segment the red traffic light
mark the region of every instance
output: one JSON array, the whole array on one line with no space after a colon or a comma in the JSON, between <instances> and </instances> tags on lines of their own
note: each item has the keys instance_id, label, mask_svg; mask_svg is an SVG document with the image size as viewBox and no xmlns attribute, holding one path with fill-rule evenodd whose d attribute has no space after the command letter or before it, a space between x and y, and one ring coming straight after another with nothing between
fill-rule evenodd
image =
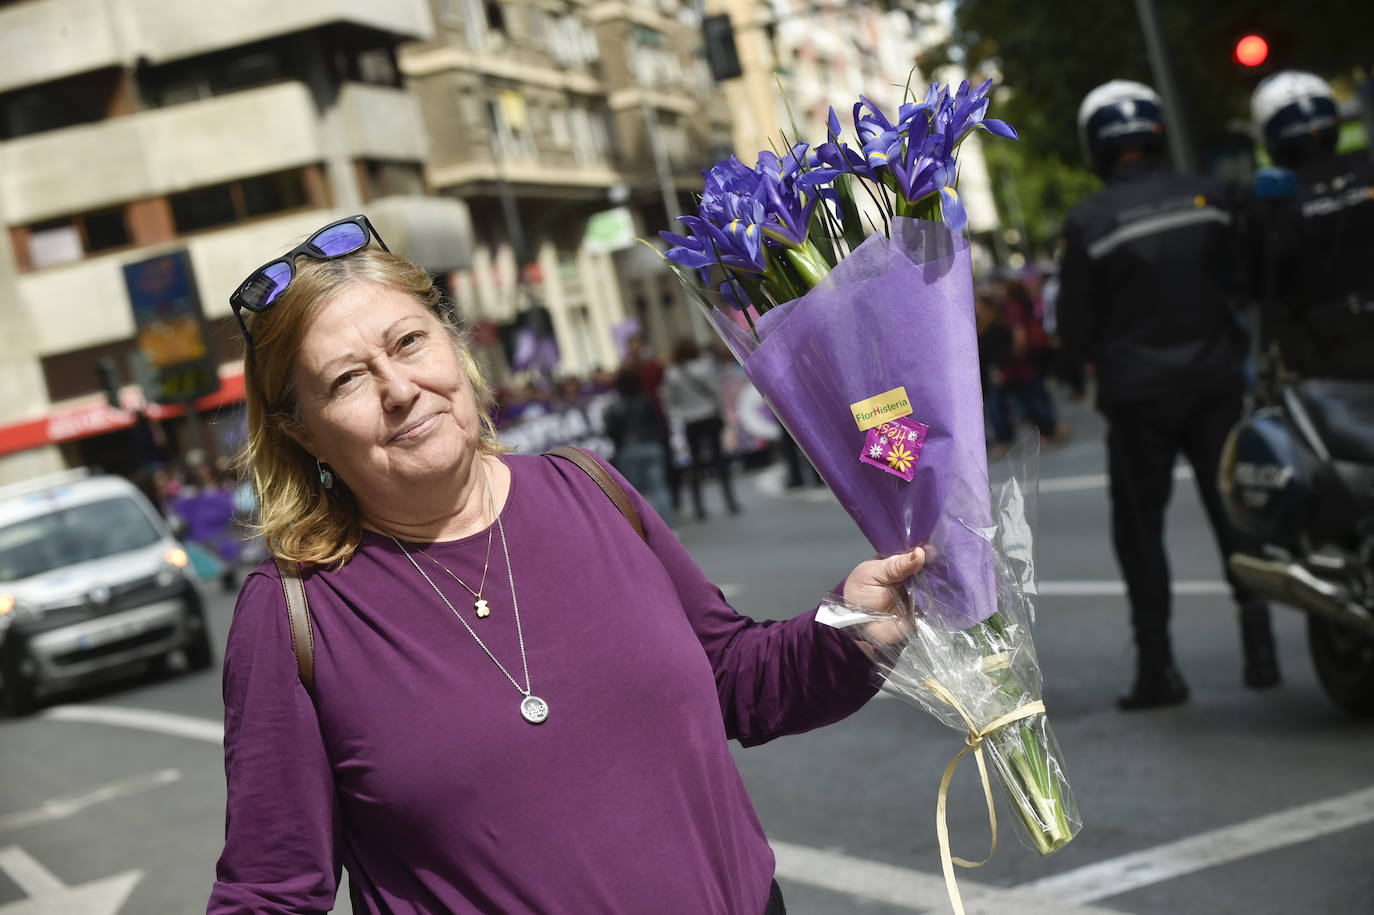
<instances>
[{"instance_id":1,"label":"red traffic light","mask_svg":"<svg viewBox=\"0 0 1374 915\"><path fill-rule=\"evenodd\" d=\"M1269 50L1268 42L1261 36L1257 34L1247 34L1238 40L1234 46L1233 57L1236 62L1246 67L1256 67L1264 63L1268 56Z\"/></svg>"}]
</instances>

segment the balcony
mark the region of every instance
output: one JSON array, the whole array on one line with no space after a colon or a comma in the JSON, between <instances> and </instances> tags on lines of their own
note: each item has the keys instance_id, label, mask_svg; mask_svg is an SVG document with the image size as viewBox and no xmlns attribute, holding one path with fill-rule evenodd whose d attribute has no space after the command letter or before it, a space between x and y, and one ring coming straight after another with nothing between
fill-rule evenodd
<instances>
[{"instance_id":1,"label":"balcony","mask_svg":"<svg viewBox=\"0 0 1374 915\"><path fill-rule=\"evenodd\" d=\"M349 152L355 157L412 161L423 161L427 156L426 135L417 98L405 90L358 84L346 84L340 93L339 104Z\"/></svg>"},{"instance_id":2,"label":"balcony","mask_svg":"<svg viewBox=\"0 0 1374 915\"><path fill-rule=\"evenodd\" d=\"M212 51L336 24L352 25L407 40L433 37L433 24L427 0L295 0L285 3L274 0L220 0L214 3L183 2L179 0L122 0L137 56L144 56L154 63L185 58ZM73 0L49 0L66 4Z\"/></svg>"},{"instance_id":3,"label":"balcony","mask_svg":"<svg viewBox=\"0 0 1374 915\"><path fill-rule=\"evenodd\" d=\"M0 11L0 59L6 63L0 73L0 93L51 81L102 68L122 64L116 30L111 19L112 5L104 0L49 0L17 4Z\"/></svg>"},{"instance_id":4,"label":"balcony","mask_svg":"<svg viewBox=\"0 0 1374 915\"><path fill-rule=\"evenodd\" d=\"M317 115L306 87L298 83L283 83L202 101L32 136L0 144L0 195L5 223L19 225L118 203L205 186L247 176L278 171L321 160Z\"/></svg>"},{"instance_id":5,"label":"balcony","mask_svg":"<svg viewBox=\"0 0 1374 915\"><path fill-rule=\"evenodd\" d=\"M427 0L256 0L219 0L213 4L177 0L33 0L0 10L0 57L5 63L0 79L0 93L39 84L106 67L131 67L142 58L155 65L276 37L339 24L372 31L404 41L432 38L433 25Z\"/></svg>"}]
</instances>

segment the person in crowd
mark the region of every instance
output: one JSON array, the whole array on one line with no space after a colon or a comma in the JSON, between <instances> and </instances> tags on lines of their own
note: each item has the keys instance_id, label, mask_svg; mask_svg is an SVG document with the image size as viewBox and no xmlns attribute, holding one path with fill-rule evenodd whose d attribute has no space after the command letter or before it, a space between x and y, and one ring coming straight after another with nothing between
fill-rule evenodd
<instances>
[{"instance_id":1,"label":"person in crowd","mask_svg":"<svg viewBox=\"0 0 1374 915\"><path fill-rule=\"evenodd\" d=\"M1374 380L1374 224L1374 163L1363 153L1337 154L1339 116L1331 86L1315 74L1284 70L1263 79L1251 97L1252 123L1274 163L1293 172L1295 185L1292 196L1253 201L1247 219L1247 270L1252 295L1261 302L1264 339L1277 347L1286 369L1306 377Z\"/></svg>"},{"instance_id":2,"label":"person in crowd","mask_svg":"<svg viewBox=\"0 0 1374 915\"><path fill-rule=\"evenodd\" d=\"M624 367L615 374L614 383L617 398L607 408L603 416L606 432L615 446L614 465L636 490L645 496L664 520L671 523L672 511L666 473L667 426L662 414L643 386L640 374L632 368Z\"/></svg>"},{"instance_id":3,"label":"person in crowd","mask_svg":"<svg viewBox=\"0 0 1374 915\"><path fill-rule=\"evenodd\" d=\"M708 468L715 472L728 512L736 515L740 510L734 493L729 460L722 445L723 423L720 404L720 379L718 363L709 351L703 352L692 338L683 338L674 346L672 363L666 368L662 389L662 398L667 418L681 423L685 433L690 459L691 494L696 517L700 520L706 519L701 490L701 478Z\"/></svg>"},{"instance_id":4,"label":"person in crowd","mask_svg":"<svg viewBox=\"0 0 1374 915\"><path fill-rule=\"evenodd\" d=\"M1048 353L1048 338L1035 311L1034 303L1024 284L1015 278L1003 281L999 290L1001 320L1010 332L1010 348L999 367L1000 385L1005 400L1038 429L1045 442L1060 442L1068 438L1068 427L1060 422L1057 410L1046 387L1044 375Z\"/></svg>"},{"instance_id":5,"label":"person in crowd","mask_svg":"<svg viewBox=\"0 0 1374 915\"><path fill-rule=\"evenodd\" d=\"M649 351L641 333L635 332L626 339L624 360L621 366L633 369L639 374L643 388L648 393L663 416L667 426L667 416L662 397L662 386L666 370L662 362ZM681 474L678 463L674 456L672 445L667 443L664 451L665 471L673 514L681 508L680 496Z\"/></svg>"},{"instance_id":6,"label":"person in crowd","mask_svg":"<svg viewBox=\"0 0 1374 915\"><path fill-rule=\"evenodd\" d=\"M813 613L761 624L738 614L704 575L647 501L608 467L645 524L642 538L588 474L558 457L504 453L491 421L492 395L465 334L442 317L440 297L426 271L388 252L364 216L332 223L246 279L230 300L244 333L249 463L258 486L263 534L275 557L299 564L313 630L313 692L300 680L279 565L266 561L248 576L239 594L224 659L226 836L207 910L210 915L325 912L334 905L341 866L347 869L357 912L782 913L773 857L726 743L731 737L750 745L840 720L862 706L876 691L872 658L853 637L816 623ZM861 561L843 580L844 598L856 604L890 609L889 587L919 572L925 553Z\"/></svg>"},{"instance_id":7,"label":"person in crowd","mask_svg":"<svg viewBox=\"0 0 1374 915\"><path fill-rule=\"evenodd\" d=\"M1013 440L1013 429L1003 386L1001 367L1011 356L1012 334L986 287L979 287L975 292L975 313L980 363L980 371L986 420L991 433L990 449L994 457L1003 456L1009 451Z\"/></svg>"},{"instance_id":8,"label":"person in crowd","mask_svg":"<svg viewBox=\"0 0 1374 915\"><path fill-rule=\"evenodd\" d=\"M1221 185L1208 178L1174 171L1165 162L1164 123L1159 96L1143 84L1116 79L1091 91L1080 106L1078 125L1089 160L1107 184L1072 210L1064 228L1064 252L1057 308L1059 329L1067 348L1096 365L1098 407L1108 421L1107 443L1113 540L1127 589L1137 656L1136 680L1118 704L1127 711L1185 702L1189 690L1175 665L1170 636L1171 588L1164 538L1164 513L1171 493L1176 455L1183 453L1192 465L1196 484L1223 557L1231 555L1237 536L1227 522L1215 481L1225 437L1241 415L1243 344L1233 312L1235 245ZM1226 573L1240 610L1245 684L1253 688L1271 687L1280 681L1268 605L1246 590L1227 569Z\"/></svg>"}]
</instances>

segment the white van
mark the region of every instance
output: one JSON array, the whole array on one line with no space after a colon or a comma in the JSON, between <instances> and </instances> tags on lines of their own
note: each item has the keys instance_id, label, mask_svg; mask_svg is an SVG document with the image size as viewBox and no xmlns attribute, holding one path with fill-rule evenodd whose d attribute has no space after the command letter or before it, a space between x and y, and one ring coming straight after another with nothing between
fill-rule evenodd
<instances>
[{"instance_id":1,"label":"white van","mask_svg":"<svg viewBox=\"0 0 1374 915\"><path fill-rule=\"evenodd\" d=\"M130 482L120 477L96 475L82 468L0 488L0 684L5 708L12 716L30 711L39 695L142 660L160 664L180 650L192 670L209 668L214 661L201 588L191 572L186 554L150 501Z\"/></svg>"}]
</instances>

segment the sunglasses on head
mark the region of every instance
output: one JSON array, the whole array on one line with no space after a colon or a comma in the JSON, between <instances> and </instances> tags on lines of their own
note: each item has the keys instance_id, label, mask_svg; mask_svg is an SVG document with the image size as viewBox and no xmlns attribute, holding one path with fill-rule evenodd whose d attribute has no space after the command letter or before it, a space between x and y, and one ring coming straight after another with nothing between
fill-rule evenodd
<instances>
[{"instance_id":1,"label":"sunglasses on head","mask_svg":"<svg viewBox=\"0 0 1374 915\"><path fill-rule=\"evenodd\" d=\"M295 262L297 257L304 256L317 260L331 260L351 255L367 247L371 236L383 250L389 252L389 248L365 215L360 214L333 222L316 231L303 243L252 272L230 296L230 305L243 333L250 357L256 359L253 342L242 315L242 309L259 314L269 310L295 277Z\"/></svg>"}]
</instances>

